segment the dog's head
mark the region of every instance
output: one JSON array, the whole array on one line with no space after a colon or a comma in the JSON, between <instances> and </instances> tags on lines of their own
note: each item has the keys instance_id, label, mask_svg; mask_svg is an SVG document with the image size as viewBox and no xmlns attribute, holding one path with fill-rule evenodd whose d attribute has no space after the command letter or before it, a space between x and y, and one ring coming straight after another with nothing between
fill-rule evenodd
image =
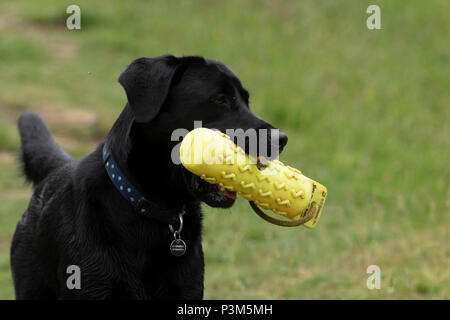
<instances>
[{"instance_id":1,"label":"dog's head","mask_svg":"<svg viewBox=\"0 0 450 320\"><path fill-rule=\"evenodd\" d=\"M217 129L226 133L227 129L235 129L236 134L233 138L247 152L257 156L264 150L274 150L276 154L287 144L287 136L267 122L253 114L249 108L249 94L237 76L223 63L199 57L177 57L167 55L154 58L141 58L132 62L119 78L120 84L124 87L134 119L133 135L149 146L157 146L162 155L154 155L166 163L178 141L172 141L171 136L175 129L193 130L195 121L201 121L202 127ZM173 171L182 176L186 188L198 199L214 207L229 207L235 202L236 194L226 191L218 186L209 184L189 172L180 165L174 165ZM261 143L260 129L268 130L265 141ZM274 154L264 154L264 156L277 156ZM252 141L256 146L251 146ZM252 134L256 134L253 140Z\"/></svg>"}]
</instances>

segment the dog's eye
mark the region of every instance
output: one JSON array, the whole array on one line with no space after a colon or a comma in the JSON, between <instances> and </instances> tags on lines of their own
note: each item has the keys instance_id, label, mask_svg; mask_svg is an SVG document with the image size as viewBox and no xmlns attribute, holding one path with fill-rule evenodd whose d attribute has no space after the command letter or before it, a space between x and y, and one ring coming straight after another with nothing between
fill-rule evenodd
<instances>
[{"instance_id":1,"label":"dog's eye","mask_svg":"<svg viewBox=\"0 0 450 320\"><path fill-rule=\"evenodd\" d=\"M214 102L217 104L221 105L226 103L226 96L224 95L220 95L214 99Z\"/></svg>"}]
</instances>

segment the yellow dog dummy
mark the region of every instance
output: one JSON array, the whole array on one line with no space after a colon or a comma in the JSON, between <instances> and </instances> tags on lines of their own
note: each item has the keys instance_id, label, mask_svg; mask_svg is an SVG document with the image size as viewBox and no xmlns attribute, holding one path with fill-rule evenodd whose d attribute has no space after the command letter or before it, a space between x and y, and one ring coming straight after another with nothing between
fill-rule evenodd
<instances>
[{"instance_id":1,"label":"yellow dog dummy","mask_svg":"<svg viewBox=\"0 0 450 320\"><path fill-rule=\"evenodd\" d=\"M227 190L236 192L249 201L257 213L267 220L276 224L287 226L302 225L313 229L319 221L327 194L327 188L305 176L299 170L285 165L277 160L269 161L262 166L257 160L247 154L226 135L218 131L205 128L197 128L188 133L182 142L180 149L180 160L185 168L209 183L216 184ZM270 210L291 220L277 220L264 214L258 207Z\"/></svg>"}]
</instances>

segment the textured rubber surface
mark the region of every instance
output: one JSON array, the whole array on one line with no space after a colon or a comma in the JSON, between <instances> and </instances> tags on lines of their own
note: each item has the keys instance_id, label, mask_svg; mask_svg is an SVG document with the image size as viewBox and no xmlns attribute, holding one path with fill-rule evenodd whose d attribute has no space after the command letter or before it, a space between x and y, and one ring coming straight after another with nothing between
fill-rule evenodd
<instances>
[{"instance_id":1,"label":"textured rubber surface","mask_svg":"<svg viewBox=\"0 0 450 320\"><path fill-rule=\"evenodd\" d=\"M258 169L257 160L245 153L241 148L236 145L223 133L205 128L198 128L188 133L181 144L180 153L181 162L185 168L210 183L219 185L224 189L237 192L246 199L255 203L262 209L269 209L278 214L293 220L298 220L304 217L314 201L318 206L315 216L304 225L310 228L314 228L320 217L327 194L327 188L303 175L299 170L285 165L281 162L276 160L268 162L263 170Z\"/></svg>"}]
</instances>

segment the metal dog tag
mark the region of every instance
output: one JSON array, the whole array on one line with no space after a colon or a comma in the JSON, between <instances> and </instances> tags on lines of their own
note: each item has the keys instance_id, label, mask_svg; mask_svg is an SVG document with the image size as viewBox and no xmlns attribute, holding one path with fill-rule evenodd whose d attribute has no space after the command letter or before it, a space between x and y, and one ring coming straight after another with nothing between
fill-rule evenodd
<instances>
[{"instance_id":1,"label":"metal dog tag","mask_svg":"<svg viewBox=\"0 0 450 320\"><path fill-rule=\"evenodd\" d=\"M186 244L182 239L178 238L178 239L173 240L170 245L170 250L172 254L173 255L178 257L184 255L186 251Z\"/></svg>"}]
</instances>

